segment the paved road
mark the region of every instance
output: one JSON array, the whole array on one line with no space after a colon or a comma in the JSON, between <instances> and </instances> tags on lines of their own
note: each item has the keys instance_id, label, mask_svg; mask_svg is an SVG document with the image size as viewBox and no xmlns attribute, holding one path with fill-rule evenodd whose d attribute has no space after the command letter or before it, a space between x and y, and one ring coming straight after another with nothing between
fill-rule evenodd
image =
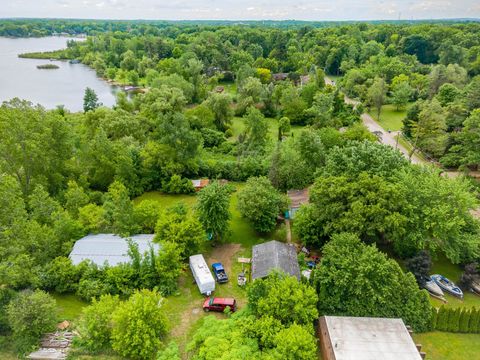
<instances>
[{"instance_id":1,"label":"paved road","mask_svg":"<svg viewBox=\"0 0 480 360\"><path fill-rule=\"evenodd\" d=\"M394 132L390 132L384 130L368 113L364 113L360 116L364 124L372 133L381 134L379 137L382 143L396 148L402 152L406 158L409 158L409 153L407 149L397 142L396 135L400 135L399 131ZM424 164L425 161L414 154L410 159L411 162L417 164ZM345 101L347 104L356 105L360 103L355 100L349 98L345 95ZM325 76L325 83L328 85L336 86L335 82L329 78Z\"/></svg>"}]
</instances>

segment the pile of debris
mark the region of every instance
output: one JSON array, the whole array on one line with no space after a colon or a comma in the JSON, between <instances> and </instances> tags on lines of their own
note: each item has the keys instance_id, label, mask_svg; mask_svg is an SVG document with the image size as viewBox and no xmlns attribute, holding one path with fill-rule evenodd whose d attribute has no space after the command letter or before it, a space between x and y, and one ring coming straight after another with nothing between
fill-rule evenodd
<instances>
[{"instance_id":1,"label":"pile of debris","mask_svg":"<svg viewBox=\"0 0 480 360\"><path fill-rule=\"evenodd\" d=\"M70 347L75 333L66 330L69 326L69 322L63 322L58 325L59 330L53 333L49 333L45 334L40 343L40 349L34 352L27 356L28 359L35 360L62 360L66 359Z\"/></svg>"}]
</instances>

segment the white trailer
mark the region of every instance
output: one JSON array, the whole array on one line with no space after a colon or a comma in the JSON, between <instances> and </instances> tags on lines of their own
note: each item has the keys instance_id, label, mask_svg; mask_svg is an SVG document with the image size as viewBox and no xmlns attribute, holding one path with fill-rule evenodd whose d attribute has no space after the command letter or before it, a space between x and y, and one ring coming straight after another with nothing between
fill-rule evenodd
<instances>
[{"instance_id":1,"label":"white trailer","mask_svg":"<svg viewBox=\"0 0 480 360\"><path fill-rule=\"evenodd\" d=\"M202 254L200 254L189 256L189 265L198 287L201 293L209 296L215 289L215 281L209 268Z\"/></svg>"}]
</instances>

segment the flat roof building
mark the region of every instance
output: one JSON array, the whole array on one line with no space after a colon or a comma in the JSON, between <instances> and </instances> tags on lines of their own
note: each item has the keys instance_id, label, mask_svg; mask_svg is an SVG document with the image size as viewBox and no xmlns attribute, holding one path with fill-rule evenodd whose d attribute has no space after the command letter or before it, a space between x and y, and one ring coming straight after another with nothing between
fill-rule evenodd
<instances>
[{"instance_id":1,"label":"flat roof building","mask_svg":"<svg viewBox=\"0 0 480 360\"><path fill-rule=\"evenodd\" d=\"M320 340L323 360L420 360L423 358L402 319L359 317L325 316L320 318L318 332Z\"/></svg>"},{"instance_id":2,"label":"flat roof building","mask_svg":"<svg viewBox=\"0 0 480 360\"><path fill-rule=\"evenodd\" d=\"M300 280L300 270L295 247L291 244L287 244L274 240L268 242L253 246L252 253L252 280L267 277L272 270L279 270L296 277Z\"/></svg>"},{"instance_id":3,"label":"flat roof building","mask_svg":"<svg viewBox=\"0 0 480 360\"><path fill-rule=\"evenodd\" d=\"M131 239L134 243L138 245L138 249L141 255L150 250L151 245L156 252L160 249L159 245L153 242L154 234L144 234L136 235L124 238L114 234L97 234L93 235L88 235L78 240L75 244L69 257L75 266L84 260L89 260L98 266L102 266L106 263L112 267L121 263L127 263L131 260L128 254L129 249L127 239Z\"/></svg>"}]
</instances>

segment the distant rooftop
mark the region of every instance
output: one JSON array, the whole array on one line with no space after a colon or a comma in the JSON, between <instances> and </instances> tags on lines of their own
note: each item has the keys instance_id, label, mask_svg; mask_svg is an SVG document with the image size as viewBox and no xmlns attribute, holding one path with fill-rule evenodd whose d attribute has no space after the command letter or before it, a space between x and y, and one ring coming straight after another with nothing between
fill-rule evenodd
<instances>
[{"instance_id":1,"label":"distant rooftop","mask_svg":"<svg viewBox=\"0 0 480 360\"><path fill-rule=\"evenodd\" d=\"M266 277L274 269L279 270L296 277L300 280L300 271L295 247L292 245L279 242L279 241L274 240L254 246L252 250L252 280Z\"/></svg>"},{"instance_id":2,"label":"distant rooftop","mask_svg":"<svg viewBox=\"0 0 480 360\"><path fill-rule=\"evenodd\" d=\"M96 234L86 236L76 242L70 255L73 264L78 264L84 260L89 260L99 266L103 266L107 262L111 267L123 263L127 263L131 260L128 254L128 244L126 239L114 234ZM138 245L139 252L143 254L150 249L151 244L156 252L160 249L159 245L153 242L154 234L141 234L129 237L132 241Z\"/></svg>"},{"instance_id":3,"label":"distant rooftop","mask_svg":"<svg viewBox=\"0 0 480 360\"><path fill-rule=\"evenodd\" d=\"M417 348L402 319L358 317L326 316L320 318L320 336L322 348L322 352L324 360L421 360L422 358Z\"/></svg>"}]
</instances>

